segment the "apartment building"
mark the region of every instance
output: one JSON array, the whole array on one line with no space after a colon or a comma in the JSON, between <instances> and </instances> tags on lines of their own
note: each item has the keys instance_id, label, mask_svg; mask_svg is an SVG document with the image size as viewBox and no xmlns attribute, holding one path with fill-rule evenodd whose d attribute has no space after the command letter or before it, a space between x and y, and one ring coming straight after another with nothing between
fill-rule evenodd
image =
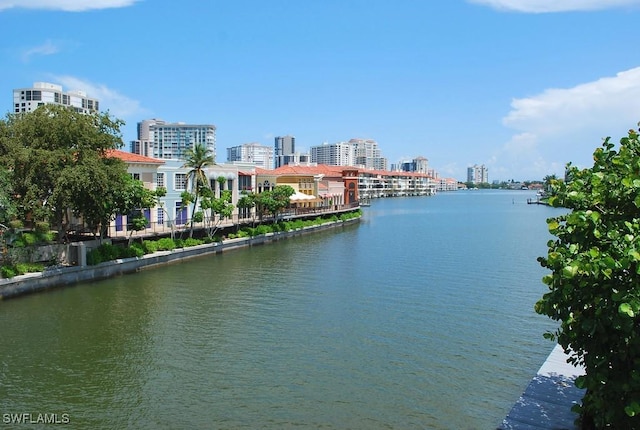
<instances>
[{"instance_id":1,"label":"apartment building","mask_svg":"<svg viewBox=\"0 0 640 430\"><path fill-rule=\"evenodd\" d=\"M35 82L32 87L13 89L14 113L20 113L31 112L38 107L46 104L50 104L66 106L73 109L78 112L86 114L99 111L99 102L97 99L88 97L86 93L82 91L63 91L63 86L45 82Z\"/></svg>"},{"instance_id":2,"label":"apartment building","mask_svg":"<svg viewBox=\"0 0 640 430\"><path fill-rule=\"evenodd\" d=\"M355 166L355 146L347 142L341 142L332 144L326 143L317 146L313 146L310 148L311 156L311 162L313 163L336 166Z\"/></svg>"},{"instance_id":3,"label":"apartment building","mask_svg":"<svg viewBox=\"0 0 640 430\"><path fill-rule=\"evenodd\" d=\"M489 182L488 172L488 168L483 165L475 165L467 168L467 182L470 182L474 184L487 183Z\"/></svg>"},{"instance_id":4,"label":"apartment building","mask_svg":"<svg viewBox=\"0 0 640 430\"><path fill-rule=\"evenodd\" d=\"M256 166L266 169L271 169L274 165L274 149L268 146L265 146L258 143L248 143L228 148L227 149L227 162L238 162L251 163Z\"/></svg>"},{"instance_id":5,"label":"apartment building","mask_svg":"<svg viewBox=\"0 0 640 430\"><path fill-rule=\"evenodd\" d=\"M295 146L295 137L290 135L280 136L275 137L274 148L275 157L274 162L274 167L277 168L289 164L291 156L292 156L296 153Z\"/></svg>"},{"instance_id":6,"label":"apartment building","mask_svg":"<svg viewBox=\"0 0 640 430\"><path fill-rule=\"evenodd\" d=\"M216 129L215 125L209 124L187 124L182 122L174 123L169 123L159 119L151 119L142 121L138 123L138 139L130 142L130 149L132 153L159 159L183 159L184 155L184 151L188 148L192 148L198 143L203 144L211 151L215 159L216 153Z\"/></svg>"}]
</instances>

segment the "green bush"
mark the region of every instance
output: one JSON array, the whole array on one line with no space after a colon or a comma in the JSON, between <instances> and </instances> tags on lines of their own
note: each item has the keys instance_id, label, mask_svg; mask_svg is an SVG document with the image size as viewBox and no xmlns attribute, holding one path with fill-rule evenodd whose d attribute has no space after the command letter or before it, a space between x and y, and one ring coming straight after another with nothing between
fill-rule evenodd
<instances>
[{"instance_id":1,"label":"green bush","mask_svg":"<svg viewBox=\"0 0 640 430\"><path fill-rule=\"evenodd\" d=\"M13 220L8 223L9 228L13 229L15 230L24 228L24 223L20 220Z\"/></svg>"},{"instance_id":2,"label":"green bush","mask_svg":"<svg viewBox=\"0 0 640 430\"><path fill-rule=\"evenodd\" d=\"M142 245L143 250L146 254L150 254L154 253L158 250L158 246L157 241L150 241L146 240Z\"/></svg>"},{"instance_id":3,"label":"green bush","mask_svg":"<svg viewBox=\"0 0 640 430\"><path fill-rule=\"evenodd\" d=\"M188 238L184 240L183 245L185 247L190 247L200 245L204 243L204 241L199 239L193 238Z\"/></svg>"},{"instance_id":4,"label":"green bush","mask_svg":"<svg viewBox=\"0 0 640 430\"><path fill-rule=\"evenodd\" d=\"M640 141L636 132L630 129L628 137L621 139L618 151L608 139L593 154L594 164L592 168L582 169L567 165L567 181L552 180L552 195L549 199L550 205L570 209L571 212L547 220L548 230L558 239L549 241L547 256L538 259L541 265L551 271L542 279L549 289L536 304L535 311L561 323L557 331L545 333L545 337L558 342L566 352L572 353L569 363L584 365L586 374L576 379L576 386L586 389L582 404L575 407L586 424L598 429L625 429L640 428L640 222L638 216L640 204Z\"/></svg>"},{"instance_id":5,"label":"green bush","mask_svg":"<svg viewBox=\"0 0 640 430\"><path fill-rule=\"evenodd\" d=\"M31 232L22 232L20 235L20 239L24 244L26 246L30 246L34 245L38 242L38 238L36 234Z\"/></svg>"},{"instance_id":6,"label":"green bush","mask_svg":"<svg viewBox=\"0 0 640 430\"><path fill-rule=\"evenodd\" d=\"M43 235L47 233L49 233L50 227L49 223L40 221L41 222L36 222L35 225L34 231L39 235Z\"/></svg>"},{"instance_id":7,"label":"green bush","mask_svg":"<svg viewBox=\"0 0 640 430\"><path fill-rule=\"evenodd\" d=\"M265 224L261 224L255 228L255 235L261 235L269 233L273 232L270 226Z\"/></svg>"},{"instance_id":8,"label":"green bush","mask_svg":"<svg viewBox=\"0 0 640 430\"><path fill-rule=\"evenodd\" d=\"M2 278L11 278L17 275L17 272L14 266L3 266L1 267L0 268L0 273L2 276Z\"/></svg>"},{"instance_id":9,"label":"green bush","mask_svg":"<svg viewBox=\"0 0 640 430\"><path fill-rule=\"evenodd\" d=\"M174 250L177 247L181 247L182 245L182 241L178 239L174 240L170 238L163 238L156 241L157 245L157 250L160 251Z\"/></svg>"}]
</instances>

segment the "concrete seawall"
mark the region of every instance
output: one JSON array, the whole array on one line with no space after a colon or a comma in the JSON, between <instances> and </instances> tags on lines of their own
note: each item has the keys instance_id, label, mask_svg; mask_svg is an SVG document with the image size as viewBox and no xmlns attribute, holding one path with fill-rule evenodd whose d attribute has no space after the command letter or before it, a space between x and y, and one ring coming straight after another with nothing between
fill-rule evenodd
<instances>
[{"instance_id":1,"label":"concrete seawall","mask_svg":"<svg viewBox=\"0 0 640 430\"><path fill-rule=\"evenodd\" d=\"M219 243L206 244L185 248L175 249L171 251L162 251L140 257L121 259L102 263L94 266L74 267L60 267L48 269L43 272L31 273L8 279L0 279L0 299L11 298L88 281L108 278L151 268L156 266L177 263L184 260L227 251L240 248L264 244L297 236L345 226L359 222L360 217L345 221L337 221L315 226L311 226L287 232L268 233L250 238L229 239Z\"/></svg>"}]
</instances>

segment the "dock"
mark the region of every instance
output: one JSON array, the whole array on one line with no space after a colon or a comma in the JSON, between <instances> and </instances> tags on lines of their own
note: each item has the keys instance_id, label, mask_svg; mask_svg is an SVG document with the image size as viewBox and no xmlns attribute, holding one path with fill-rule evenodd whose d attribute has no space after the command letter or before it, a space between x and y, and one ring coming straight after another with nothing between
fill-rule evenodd
<instances>
[{"instance_id":1,"label":"dock","mask_svg":"<svg viewBox=\"0 0 640 430\"><path fill-rule=\"evenodd\" d=\"M583 368L567 363L567 356L560 345L556 345L544 363L497 430L579 430L574 421L579 417L571 409L573 405L580 403L585 391L576 387L574 383L575 379L585 373Z\"/></svg>"}]
</instances>

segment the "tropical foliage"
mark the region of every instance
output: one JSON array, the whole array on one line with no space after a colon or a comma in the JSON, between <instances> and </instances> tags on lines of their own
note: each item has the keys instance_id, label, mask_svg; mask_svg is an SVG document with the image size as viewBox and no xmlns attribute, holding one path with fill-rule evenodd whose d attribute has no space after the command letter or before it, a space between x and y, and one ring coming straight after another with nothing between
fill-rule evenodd
<instances>
[{"instance_id":1,"label":"tropical foliage","mask_svg":"<svg viewBox=\"0 0 640 430\"><path fill-rule=\"evenodd\" d=\"M82 114L62 106L44 105L32 112L19 114L9 114L0 123L0 223L14 219L47 222L58 232L58 241L62 239L70 223L69 211L82 219L90 230L102 237L106 227L117 213L128 214L150 206L154 199L139 181L135 181L127 174L125 162L108 156L108 151L122 147L120 132L121 120L111 118L107 113Z\"/></svg>"},{"instance_id":2,"label":"tropical foliage","mask_svg":"<svg viewBox=\"0 0 640 430\"><path fill-rule=\"evenodd\" d=\"M190 230L190 238L193 234L194 221L202 221L202 214L197 215L196 208L199 199L207 189L211 189L204 169L209 166L215 164L213 152L202 143L197 143L192 147L186 149L184 155L184 163L182 167L190 169L187 175L189 180L191 191L182 193L182 200L185 205L193 203Z\"/></svg>"},{"instance_id":3,"label":"tropical foliage","mask_svg":"<svg viewBox=\"0 0 640 430\"><path fill-rule=\"evenodd\" d=\"M553 195L549 200L550 205L567 208L570 212L548 220L549 231L558 239L548 242L548 256L539 258L541 265L551 271L542 280L550 289L536 305L536 311L558 321L561 326L554 332L546 333L545 337L555 340L573 357L569 361L585 366L586 375L577 379L576 385L587 390L582 402L577 408L586 423L591 422L599 429L609 428L622 429L640 428L640 144L636 130L630 130L627 136L621 139L618 150L608 137L594 153L593 167L582 170L568 164L567 182L550 179Z\"/></svg>"}]
</instances>

